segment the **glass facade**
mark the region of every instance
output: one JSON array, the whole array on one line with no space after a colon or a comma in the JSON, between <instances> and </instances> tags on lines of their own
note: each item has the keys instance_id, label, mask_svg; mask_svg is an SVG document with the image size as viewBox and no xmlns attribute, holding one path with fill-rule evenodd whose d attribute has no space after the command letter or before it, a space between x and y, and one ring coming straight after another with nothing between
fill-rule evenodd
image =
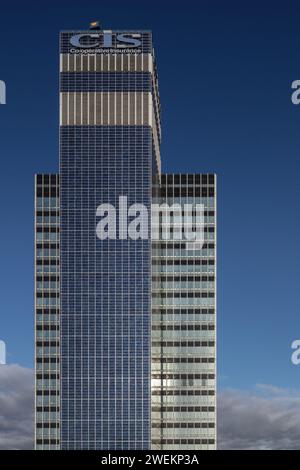
<instances>
[{"instance_id":1,"label":"glass facade","mask_svg":"<svg viewBox=\"0 0 300 470\"><path fill-rule=\"evenodd\" d=\"M59 448L59 342L59 314L60 310L59 287L59 175L44 174L35 176L35 383L36 387L35 402L35 446L37 450L43 449L55 450Z\"/></svg>"},{"instance_id":2,"label":"glass facade","mask_svg":"<svg viewBox=\"0 0 300 470\"><path fill-rule=\"evenodd\" d=\"M61 338L61 408L60 425L61 449L148 449L151 443L151 240L111 239L100 240L96 237L97 207L103 203L117 207L121 195L128 197L128 205L141 202L150 211L152 188L152 175L159 171L159 113L156 76L150 32L139 32L141 39L140 52L122 53L71 54L70 38L80 32L73 31L61 33L61 66L60 187L61 193L60 204L61 244L60 248ZM112 32L114 40L117 32Z\"/></svg>"},{"instance_id":3,"label":"glass facade","mask_svg":"<svg viewBox=\"0 0 300 470\"><path fill-rule=\"evenodd\" d=\"M183 213L162 211L160 222L161 230L161 241L153 242L152 261L152 449L215 449L216 445L216 280L216 176L211 174L182 175L163 174L158 192L159 196L154 198L155 203L171 205L179 204ZM182 229L183 219L191 230L196 222L196 203L203 207L203 243L201 247L196 243L192 245L184 239L175 240ZM170 240L163 240L164 227L167 222L170 226ZM184 212L185 204L192 204L191 210Z\"/></svg>"}]
</instances>

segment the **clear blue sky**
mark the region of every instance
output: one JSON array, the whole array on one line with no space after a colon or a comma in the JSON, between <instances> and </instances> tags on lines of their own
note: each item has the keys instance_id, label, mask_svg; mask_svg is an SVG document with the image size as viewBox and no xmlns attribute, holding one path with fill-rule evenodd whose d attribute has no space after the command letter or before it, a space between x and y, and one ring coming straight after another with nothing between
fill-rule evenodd
<instances>
[{"instance_id":1,"label":"clear blue sky","mask_svg":"<svg viewBox=\"0 0 300 470\"><path fill-rule=\"evenodd\" d=\"M7 83L7 106L0 106L0 208L1 212L0 277L0 337L7 342L9 362L31 367L33 363L33 176L35 172L56 172L58 168L58 34L60 29L86 28L90 20L99 19L105 28L152 29L158 63L163 116L163 170L169 172L216 172L218 176L218 266L219 311L218 316L218 358L221 387L251 388L256 382L288 387L300 387L300 369L290 364L290 342L300 337L299 255L300 225L299 217L300 175L300 108L291 104L291 81L300 78L300 3L295 1L276 2L215 0L175 2L154 0L150 2L116 0L112 3L95 1L52 1L45 4L29 1L22 3L12 1L0 5L0 78Z\"/></svg>"}]
</instances>

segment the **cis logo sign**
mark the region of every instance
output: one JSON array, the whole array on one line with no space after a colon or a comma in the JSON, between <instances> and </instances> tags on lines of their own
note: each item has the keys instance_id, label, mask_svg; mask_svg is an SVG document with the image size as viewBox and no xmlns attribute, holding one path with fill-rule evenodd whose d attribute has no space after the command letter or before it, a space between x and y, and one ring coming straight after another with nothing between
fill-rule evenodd
<instances>
[{"instance_id":1,"label":"cis logo sign","mask_svg":"<svg viewBox=\"0 0 300 470\"><path fill-rule=\"evenodd\" d=\"M118 48L139 47L141 44L141 34L137 33L128 34L124 33L115 34L110 31L104 31L100 33L86 33L73 35L70 39L70 44L77 48L98 48L96 47L110 48L114 47L113 44L113 36L116 35L116 47ZM91 40L82 42L84 38L88 38Z\"/></svg>"}]
</instances>

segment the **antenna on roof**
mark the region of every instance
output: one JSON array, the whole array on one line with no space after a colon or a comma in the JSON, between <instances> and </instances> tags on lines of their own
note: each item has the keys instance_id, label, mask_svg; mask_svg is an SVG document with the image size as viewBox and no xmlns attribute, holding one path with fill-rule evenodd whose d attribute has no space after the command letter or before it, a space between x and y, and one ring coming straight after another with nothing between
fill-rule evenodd
<instances>
[{"instance_id":1,"label":"antenna on roof","mask_svg":"<svg viewBox=\"0 0 300 470\"><path fill-rule=\"evenodd\" d=\"M101 30L100 22L98 21L92 21L94 22L90 22L90 30Z\"/></svg>"}]
</instances>

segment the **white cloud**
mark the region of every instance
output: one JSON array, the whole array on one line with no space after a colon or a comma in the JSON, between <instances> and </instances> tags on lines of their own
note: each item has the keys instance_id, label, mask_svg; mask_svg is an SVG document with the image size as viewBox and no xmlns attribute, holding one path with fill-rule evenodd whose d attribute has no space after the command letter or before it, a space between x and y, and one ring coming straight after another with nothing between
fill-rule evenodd
<instances>
[{"instance_id":1,"label":"white cloud","mask_svg":"<svg viewBox=\"0 0 300 470\"><path fill-rule=\"evenodd\" d=\"M11 365L0 365L0 450L21 449L33 449L34 435L33 419L34 413L34 374L32 370L13 364Z\"/></svg>"},{"instance_id":2,"label":"white cloud","mask_svg":"<svg viewBox=\"0 0 300 470\"><path fill-rule=\"evenodd\" d=\"M218 449L224 449L300 449L300 391L279 388L272 385L258 384L254 391L244 391L228 389L219 393L218 404Z\"/></svg>"}]
</instances>

